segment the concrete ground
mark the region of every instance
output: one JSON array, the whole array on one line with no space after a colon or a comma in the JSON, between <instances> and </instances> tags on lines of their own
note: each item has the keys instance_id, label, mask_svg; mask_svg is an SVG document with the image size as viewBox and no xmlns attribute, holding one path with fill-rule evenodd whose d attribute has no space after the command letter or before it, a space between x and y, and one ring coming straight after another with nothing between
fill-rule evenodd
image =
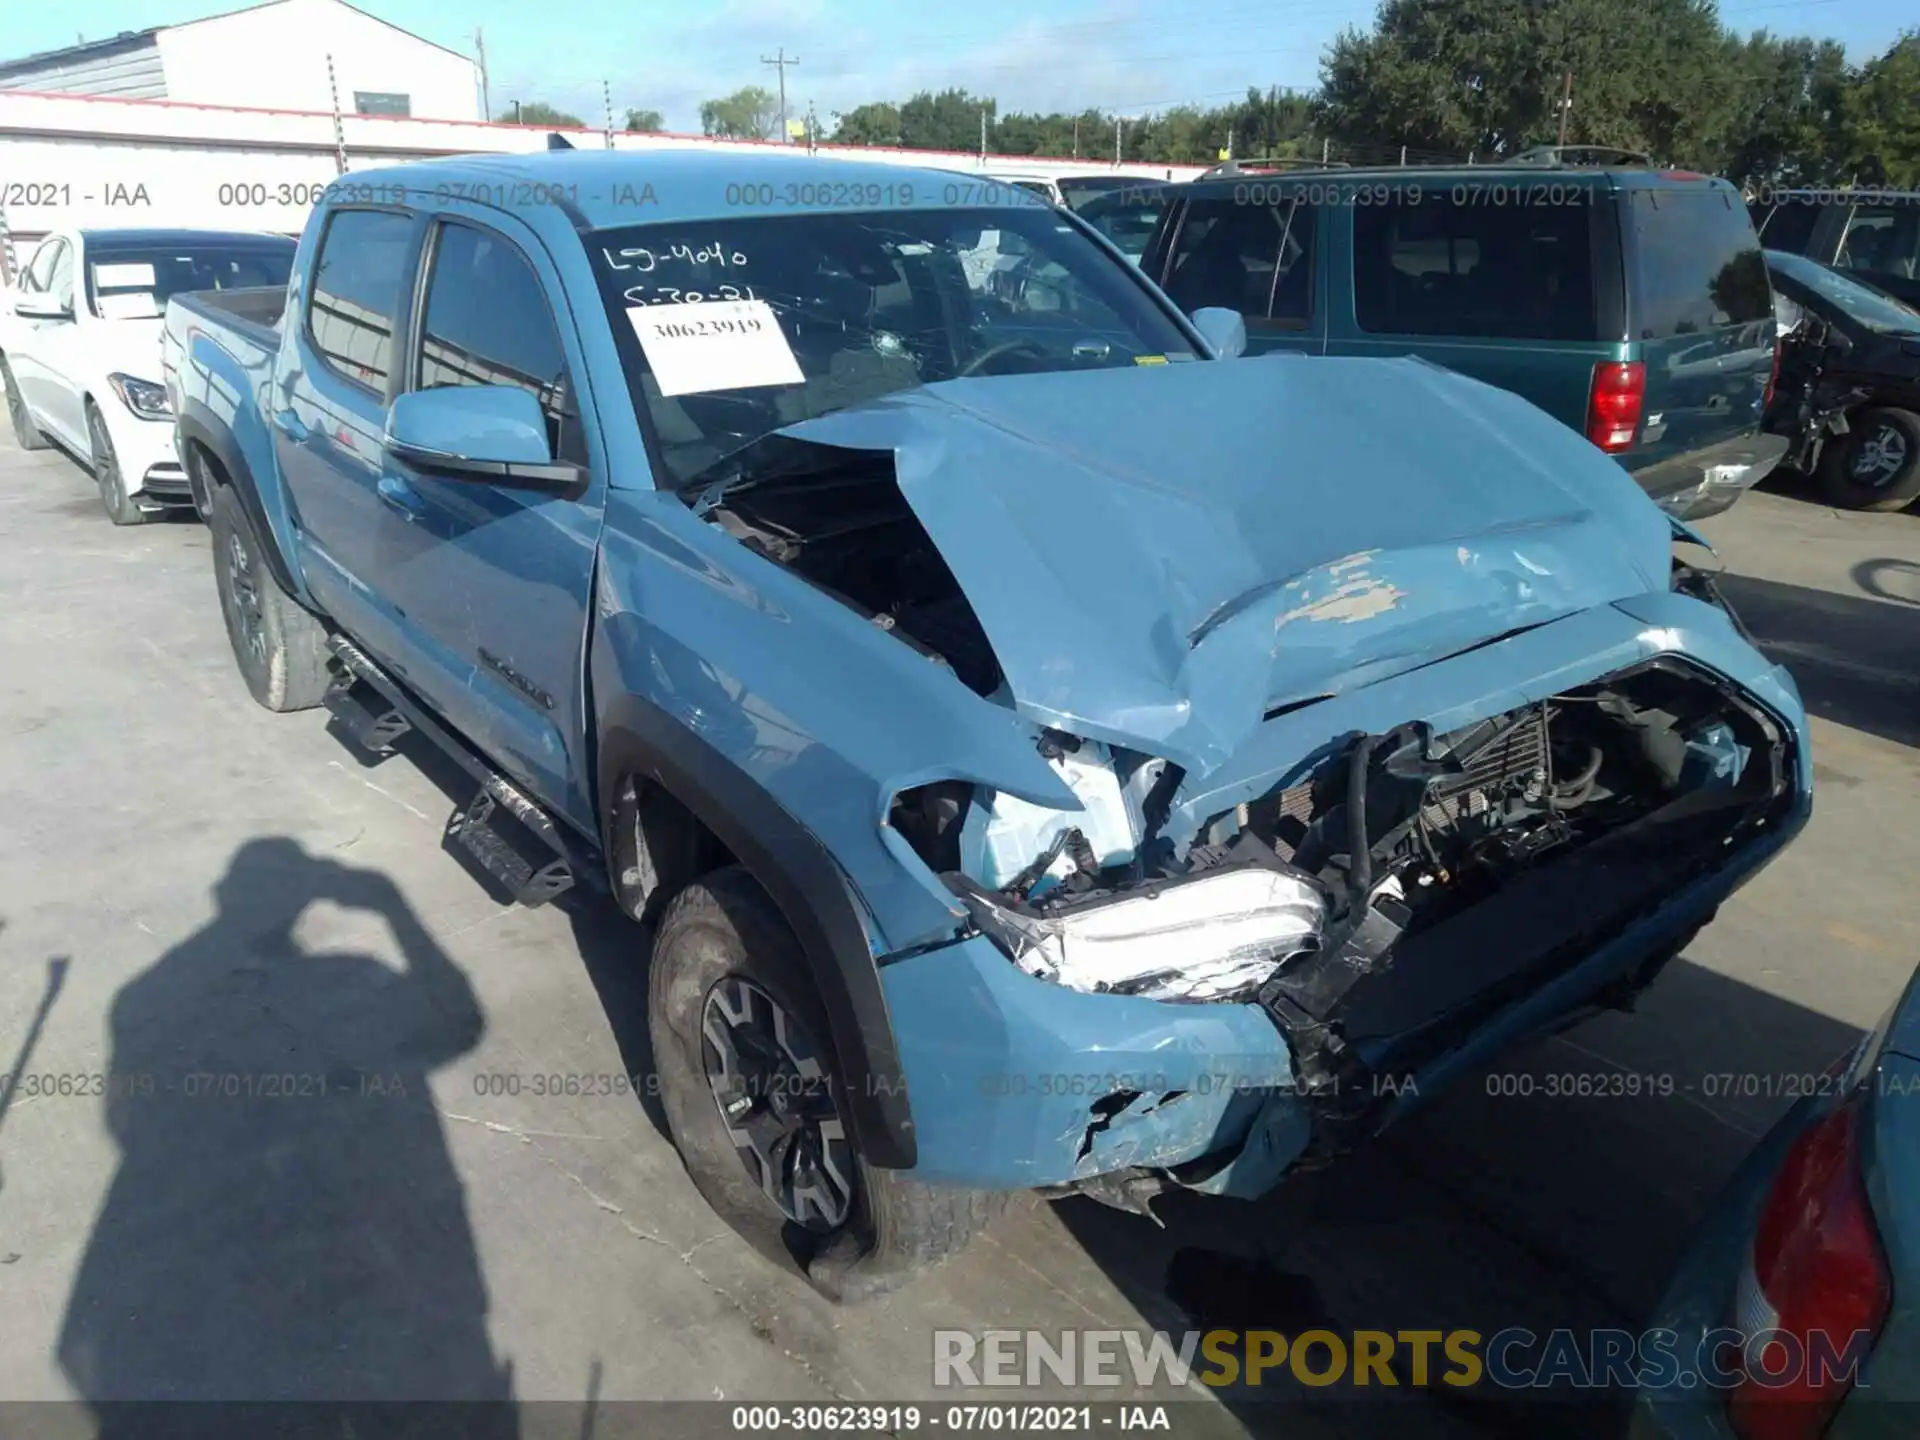
<instances>
[{"instance_id":1,"label":"concrete ground","mask_svg":"<svg viewBox=\"0 0 1920 1440\"><path fill-rule=\"evenodd\" d=\"M1786 494L1758 494L1707 527L1723 550L1734 602L1799 677L1817 718L1818 812L1803 838L1731 903L1634 1012L1591 1023L1501 1066L1534 1078L1533 1097L1499 1096L1500 1076L1464 1085L1368 1151L1254 1204L1170 1200L1166 1228L1091 1204L1023 1202L958 1262L885 1304L836 1312L724 1231L693 1189L646 1106L630 1094L533 1095L534 1077L644 1073L644 938L610 913L502 910L439 845L451 795L409 754L367 768L312 714L275 718L252 705L234 671L213 593L206 531L189 521L114 530L74 461L4 446L0 467L0 1064L38 1033L25 1075L70 1077L75 1094L16 1092L0 1126L0 1401L275 1393L350 1398L929 1400L933 1327L1188 1327L1167 1289L1169 1264L1209 1251L1265 1260L1263 1277L1201 1285L1206 1319L1287 1328L1317 1317L1365 1328L1633 1325L1647 1313L1693 1222L1748 1146L1789 1103L1790 1077L1819 1071L1894 999L1920 950L1907 847L1920 786L1920 520L1834 513ZM1292 1436L1543 1434L1502 1400L1256 1405L1241 1397L1204 1413L1233 1429ZM1546 1099L1548 1076L1654 1076L1620 1098ZM197 1075L196 1093L138 1093L140 1074ZM1566 1416L1555 1433L1607 1433L1619 1417L1608 1410ZM97 1094L109 1067L135 1088Z\"/></svg>"}]
</instances>

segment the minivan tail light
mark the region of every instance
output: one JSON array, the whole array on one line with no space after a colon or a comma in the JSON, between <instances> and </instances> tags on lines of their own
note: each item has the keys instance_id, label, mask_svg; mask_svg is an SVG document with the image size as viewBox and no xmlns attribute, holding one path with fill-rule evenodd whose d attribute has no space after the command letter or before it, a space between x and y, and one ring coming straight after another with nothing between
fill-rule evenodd
<instances>
[{"instance_id":1,"label":"minivan tail light","mask_svg":"<svg viewBox=\"0 0 1920 1440\"><path fill-rule=\"evenodd\" d=\"M1776 338L1773 351L1770 371L1763 394L1762 414L1772 405L1780 373L1782 361L1783 339Z\"/></svg>"},{"instance_id":2,"label":"minivan tail light","mask_svg":"<svg viewBox=\"0 0 1920 1440\"><path fill-rule=\"evenodd\" d=\"M1642 415L1645 387L1645 370L1642 362L1604 362L1594 366L1586 433L1591 442L1607 453L1618 453L1631 448Z\"/></svg>"},{"instance_id":3,"label":"minivan tail light","mask_svg":"<svg viewBox=\"0 0 1920 1440\"><path fill-rule=\"evenodd\" d=\"M1855 1379L1851 1373L1830 1374L1817 1357L1865 1360L1853 1344L1855 1335L1878 1336L1891 1304L1891 1278L1865 1189L1860 1160L1861 1093L1804 1132L1791 1147L1765 1201L1740 1289L1738 1324L1750 1335L1773 1329L1788 1333L1796 1345L1770 1339L1746 1358L1749 1375L1729 1394L1727 1418L1742 1440L1811 1440L1822 1435ZM1782 1377L1765 1383L1750 1377L1755 1362L1763 1372Z\"/></svg>"}]
</instances>

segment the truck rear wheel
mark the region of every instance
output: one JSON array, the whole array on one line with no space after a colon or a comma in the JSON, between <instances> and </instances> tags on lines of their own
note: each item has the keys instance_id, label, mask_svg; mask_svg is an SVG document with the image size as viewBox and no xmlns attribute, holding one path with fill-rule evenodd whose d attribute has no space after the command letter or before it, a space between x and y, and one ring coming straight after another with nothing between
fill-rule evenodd
<instances>
[{"instance_id":1,"label":"truck rear wheel","mask_svg":"<svg viewBox=\"0 0 1920 1440\"><path fill-rule=\"evenodd\" d=\"M214 494L210 520L215 577L230 643L238 666L252 696L262 706L277 713L310 709L320 703L329 682L328 655L323 627L282 589L264 561L264 552L254 528L230 486L220 486Z\"/></svg>"},{"instance_id":2,"label":"truck rear wheel","mask_svg":"<svg viewBox=\"0 0 1920 1440\"><path fill-rule=\"evenodd\" d=\"M36 451L49 448L50 442L34 423L23 401L16 378L4 357L0 357L0 382L4 382L10 424L16 444L24 451Z\"/></svg>"},{"instance_id":3,"label":"truck rear wheel","mask_svg":"<svg viewBox=\"0 0 1920 1440\"><path fill-rule=\"evenodd\" d=\"M857 1154L844 1121L841 1076L826 1043L828 1031L797 941L765 891L739 867L728 867L684 887L666 907L655 939L649 989L649 1025L662 1105L688 1173L718 1214L762 1254L805 1275L823 1294L838 1302L855 1302L888 1293L953 1256L1002 1206L999 1194L925 1186L898 1172L869 1167Z\"/></svg>"},{"instance_id":4,"label":"truck rear wheel","mask_svg":"<svg viewBox=\"0 0 1920 1440\"><path fill-rule=\"evenodd\" d=\"M1866 511L1892 511L1904 508L1920 495L1920 415L1894 407L1865 410L1848 418L1848 433L1827 443L1818 467L1824 496L1837 507Z\"/></svg>"}]
</instances>

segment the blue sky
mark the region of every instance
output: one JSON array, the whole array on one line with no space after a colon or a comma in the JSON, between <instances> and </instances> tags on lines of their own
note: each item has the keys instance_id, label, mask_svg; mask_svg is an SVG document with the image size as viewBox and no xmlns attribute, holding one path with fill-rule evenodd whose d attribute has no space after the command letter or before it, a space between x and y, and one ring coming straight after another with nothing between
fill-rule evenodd
<instances>
[{"instance_id":1,"label":"blue sky","mask_svg":"<svg viewBox=\"0 0 1920 1440\"><path fill-rule=\"evenodd\" d=\"M796 115L814 102L824 127L831 112L871 99L903 98L917 89L955 85L998 97L1003 110L1098 107L1132 113L1178 103L1217 104L1252 85L1311 86L1325 45L1343 26L1369 24L1373 0L1045 0L974 0L962 6L907 6L895 0L723 0L691 5L578 0L552 10L520 0L365 0L361 8L451 48L471 53L474 27L484 26L495 116L514 100L543 99L599 122L602 78L610 84L616 114L633 105L660 109L673 129L696 129L699 101L757 82L774 89L775 70L758 62L782 46L801 63L787 70L789 102ZM6 58L72 43L78 32L92 39L236 8L232 0L78 0L71 5L13 6L0 43ZM1915 16L1912 0L1722 0L1722 18L1737 28L1833 36L1859 61L1884 49Z\"/></svg>"}]
</instances>

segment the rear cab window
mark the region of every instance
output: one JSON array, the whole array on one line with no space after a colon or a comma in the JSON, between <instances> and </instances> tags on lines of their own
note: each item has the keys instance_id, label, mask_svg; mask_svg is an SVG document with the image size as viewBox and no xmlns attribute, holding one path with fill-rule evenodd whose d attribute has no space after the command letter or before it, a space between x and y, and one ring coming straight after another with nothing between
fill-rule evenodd
<instances>
[{"instance_id":1,"label":"rear cab window","mask_svg":"<svg viewBox=\"0 0 1920 1440\"><path fill-rule=\"evenodd\" d=\"M413 249L414 217L399 212L342 208L329 217L314 263L306 316L306 336L328 371L379 395L385 393L391 376L397 312L405 291Z\"/></svg>"},{"instance_id":2,"label":"rear cab window","mask_svg":"<svg viewBox=\"0 0 1920 1440\"><path fill-rule=\"evenodd\" d=\"M1878 274L1909 280L1920 278L1920 194L1894 203L1857 205L1849 221L1835 262L1837 267L1868 275Z\"/></svg>"},{"instance_id":3,"label":"rear cab window","mask_svg":"<svg viewBox=\"0 0 1920 1440\"><path fill-rule=\"evenodd\" d=\"M1626 192L1630 241L1638 281L1631 298L1631 333L1638 340L1659 340L1763 322L1773 316L1772 298L1763 253L1743 204L1726 188L1715 186L1634 189Z\"/></svg>"},{"instance_id":4,"label":"rear cab window","mask_svg":"<svg viewBox=\"0 0 1920 1440\"><path fill-rule=\"evenodd\" d=\"M1601 190L1574 180L1540 187L1523 181L1475 183L1395 197L1388 203L1353 208L1354 303L1357 326L1370 334L1500 338L1551 341L1591 341L1601 337L1596 280L1595 216L1605 214Z\"/></svg>"},{"instance_id":5,"label":"rear cab window","mask_svg":"<svg viewBox=\"0 0 1920 1440\"><path fill-rule=\"evenodd\" d=\"M1242 314L1250 328L1292 331L1307 329L1311 316L1315 211L1277 186L1237 186L1235 193L1207 195L1189 202L1182 217L1163 289L1187 314L1208 307L1229 308Z\"/></svg>"},{"instance_id":6,"label":"rear cab window","mask_svg":"<svg viewBox=\"0 0 1920 1440\"><path fill-rule=\"evenodd\" d=\"M1801 254L1806 253L1812 241L1814 231L1825 207L1808 197L1785 195L1754 218L1760 239L1767 248Z\"/></svg>"}]
</instances>

